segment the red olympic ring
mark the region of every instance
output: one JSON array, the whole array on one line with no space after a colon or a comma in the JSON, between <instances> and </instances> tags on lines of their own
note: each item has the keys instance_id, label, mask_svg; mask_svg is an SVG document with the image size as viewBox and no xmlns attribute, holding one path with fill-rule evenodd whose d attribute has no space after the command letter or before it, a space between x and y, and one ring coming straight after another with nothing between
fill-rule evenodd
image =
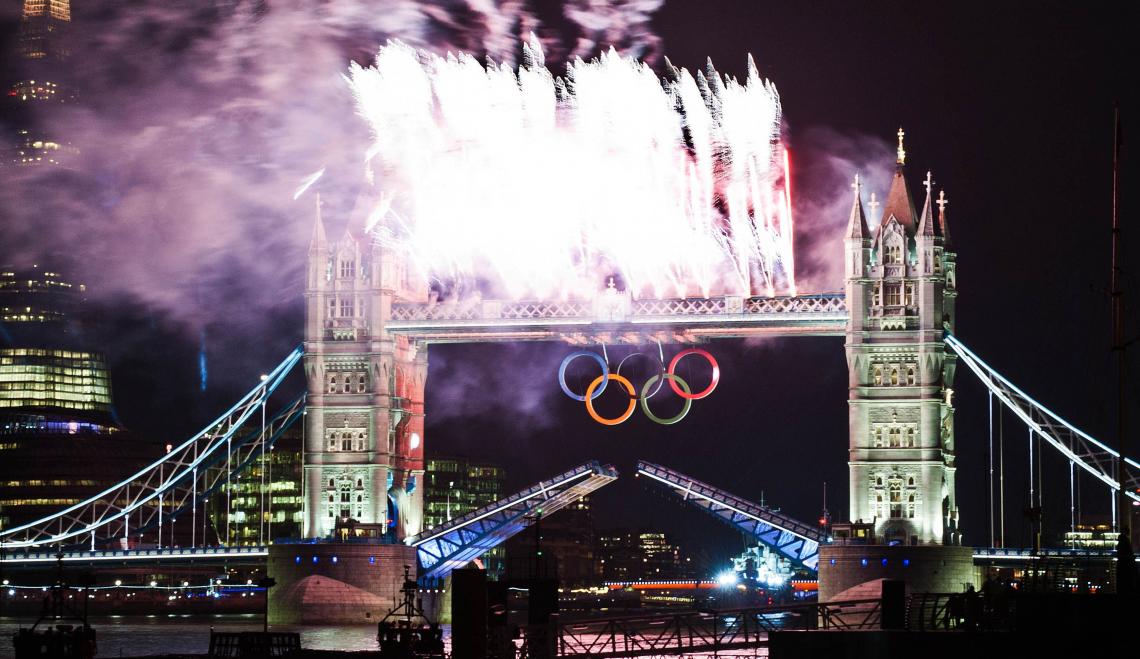
<instances>
[{"instance_id":1,"label":"red olympic ring","mask_svg":"<svg viewBox=\"0 0 1140 659\"><path fill-rule=\"evenodd\" d=\"M614 426L621 424L631 417L637 405L637 398L635 388L628 379L615 373L610 373L606 375L598 376L588 387L584 397L587 411L594 420L603 425ZM603 380L612 380L623 386L629 394L629 405L625 412L619 416L612 419L608 419L599 415L593 407L593 392Z\"/></svg>"},{"instance_id":2,"label":"red olympic ring","mask_svg":"<svg viewBox=\"0 0 1140 659\"><path fill-rule=\"evenodd\" d=\"M718 385L720 377L719 365L713 356L707 350L696 348L690 348L681 351L673 357L669 364L667 371L667 375L676 375L675 370L677 365L683 357L692 354L703 356L709 363L712 369L711 383L702 391L694 394L683 391L674 379L669 379L669 386L679 397L689 400L696 400L704 398L711 394Z\"/></svg>"}]
</instances>

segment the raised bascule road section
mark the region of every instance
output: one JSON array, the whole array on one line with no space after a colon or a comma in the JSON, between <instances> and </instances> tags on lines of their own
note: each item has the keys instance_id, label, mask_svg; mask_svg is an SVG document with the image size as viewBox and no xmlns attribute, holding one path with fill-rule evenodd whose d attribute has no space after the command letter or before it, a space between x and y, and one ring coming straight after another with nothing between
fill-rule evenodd
<instances>
[{"instance_id":1,"label":"raised bascule road section","mask_svg":"<svg viewBox=\"0 0 1140 659\"><path fill-rule=\"evenodd\" d=\"M819 556L819 545L827 540L820 531L778 511L761 506L671 469L641 460L637 466L637 475L651 480L663 486L683 501L705 512L746 535L753 537L795 564L813 571L817 571Z\"/></svg>"},{"instance_id":2,"label":"raised bascule road section","mask_svg":"<svg viewBox=\"0 0 1140 659\"><path fill-rule=\"evenodd\" d=\"M457 518L410 539L408 543L417 548L420 578L442 578L448 576L452 570L461 568L532 524L541 517L554 513L575 501L616 480L619 475L613 466L589 462L551 478L540 482L501 500Z\"/></svg>"}]
</instances>

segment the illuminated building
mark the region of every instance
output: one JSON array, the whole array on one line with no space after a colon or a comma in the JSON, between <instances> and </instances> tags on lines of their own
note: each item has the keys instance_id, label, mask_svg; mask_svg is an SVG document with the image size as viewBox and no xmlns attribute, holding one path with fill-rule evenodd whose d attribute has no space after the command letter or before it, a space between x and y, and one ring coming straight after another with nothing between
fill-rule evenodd
<instances>
[{"instance_id":1,"label":"illuminated building","mask_svg":"<svg viewBox=\"0 0 1140 659\"><path fill-rule=\"evenodd\" d=\"M430 529L502 499L505 495L505 471L501 466L453 457L436 457L425 459L424 487L424 528ZM504 565L504 548L496 547L480 557L490 575L501 575Z\"/></svg>"},{"instance_id":2,"label":"illuminated building","mask_svg":"<svg viewBox=\"0 0 1140 659\"><path fill-rule=\"evenodd\" d=\"M264 545L264 538L281 539L300 538L303 519L303 499L301 489L303 428L299 423L286 430L263 460L258 458L207 501L211 518L202 532L207 544L228 545ZM259 430L259 426L249 424L241 430L242 435ZM227 493L231 517L226 518Z\"/></svg>"},{"instance_id":3,"label":"illuminated building","mask_svg":"<svg viewBox=\"0 0 1140 659\"><path fill-rule=\"evenodd\" d=\"M596 544L596 554L602 578L606 582L688 580L696 576L693 570L691 558L683 556L681 548L664 533L640 531L616 530L598 533Z\"/></svg>"},{"instance_id":4,"label":"illuminated building","mask_svg":"<svg viewBox=\"0 0 1140 659\"><path fill-rule=\"evenodd\" d=\"M16 131L12 138L10 155L5 160L10 164L18 166L65 165L67 157L78 152L71 143L45 127L50 124L52 108L75 100L74 86L68 82L69 36L71 17L69 0L24 0L17 45L17 78L8 85L7 92L11 113L16 118Z\"/></svg>"},{"instance_id":5,"label":"illuminated building","mask_svg":"<svg viewBox=\"0 0 1140 659\"><path fill-rule=\"evenodd\" d=\"M51 269L34 267L24 270L0 267L0 527L6 528L42 517L79 502L117 482L124 474L158 456L158 446L143 444L114 421L111 385L104 356L83 346L79 318L85 287L70 282Z\"/></svg>"},{"instance_id":6,"label":"illuminated building","mask_svg":"<svg viewBox=\"0 0 1140 659\"><path fill-rule=\"evenodd\" d=\"M872 196L870 219L864 214L858 181L845 239L846 296L850 310L846 347L849 370L849 428L850 520L874 524L874 535L885 543L959 545L961 541L956 494L956 456L952 386L956 360L942 342L943 332L954 330L957 265L944 213L945 198L934 190L930 173L926 174L924 207L918 213L905 178L904 132L900 128L896 170L882 210Z\"/></svg>"}]
</instances>

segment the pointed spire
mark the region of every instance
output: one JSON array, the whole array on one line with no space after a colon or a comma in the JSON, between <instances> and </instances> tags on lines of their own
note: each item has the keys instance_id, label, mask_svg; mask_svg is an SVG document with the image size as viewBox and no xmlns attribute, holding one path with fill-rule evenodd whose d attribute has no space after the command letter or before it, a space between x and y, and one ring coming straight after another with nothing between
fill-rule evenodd
<instances>
[{"instance_id":1,"label":"pointed spire","mask_svg":"<svg viewBox=\"0 0 1140 659\"><path fill-rule=\"evenodd\" d=\"M848 239L862 240L868 236L869 232L866 227L866 221L861 200L861 180L859 174L856 172L852 187L854 191L854 195L852 209L850 215L847 236Z\"/></svg>"},{"instance_id":2,"label":"pointed spire","mask_svg":"<svg viewBox=\"0 0 1140 659\"><path fill-rule=\"evenodd\" d=\"M944 238L944 244L948 247L952 244L945 214L945 207L950 203L945 196L945 191L941 189L936 203L939 207L938 225L939 233Z\"/></svg>"},{"instance_id":3,"label":"pointed spire","mask_svg":"<svg viewBox=\"0 0 1140 659\"><path fill-rule=\"evenodd\" d=\"M914 235L917 215L914 204L905 180L903 166L898 166L896 170L885 202L880 226L885 226L892 217L904 228L908 235Z\"/></svg>"},{"instance_id":4,"label":"pointed spire","mask_svg":"<svg viewBox=\"0 0 1140 659\"><path fill-rule=\"evenodd\" d=\"M925 201L918 227L918 235L931 237L935 236L935 227L932 209L932 185L933 187L932 173L928 170L924 185L926 192Z\"/></svg>"},{"instance_id":5,"label":"pointed spire","mask_svg":"<svg viewBox=\"0 0 1140 659\"><path fill-rule=\"evenodd\" d=\"M898 138L897 155L896 163L899 167L905 165L906 152L904 148L904 140L905 132L901 126L900 126L897 133Z\"/></svg>"},{"instance_id":6,"label":"pointed spire","mask_svg":"<svg viewBox=\"0 0 1140 659\"><path fill-rule=\"evenodd\" d=\"M322 218L320 194L316 193L316 216L310 246L310 248L323 247L327 244L327 239L325 229Z\"/></svg>"}]
</instances>

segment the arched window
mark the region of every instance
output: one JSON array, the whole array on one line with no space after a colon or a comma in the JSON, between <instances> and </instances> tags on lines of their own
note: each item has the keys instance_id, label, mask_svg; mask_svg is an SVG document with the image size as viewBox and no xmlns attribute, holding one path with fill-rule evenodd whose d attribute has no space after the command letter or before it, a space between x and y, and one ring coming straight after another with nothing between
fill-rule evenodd
<instances>
[{"instance_id":1,"label":"arched window","mask_svg":"<svg viewBox=\"0 0 1140 659\"><path fill-rule=\"evenodd\" d=\"M336 393L337 389L337 377L335 374L331 374L328 376L327 387L327 393Z\"/></svg>"},{"instance_id":2,"label":"arched window","mask_svg":"<svg viewBox=\"0 0 1140 659\"><path fill-rule=\"evenodd\" d=\"M916 371L914 366L907 366L907 370L906 379L907 385L916 385Z\"/></svg>"},{"instance_id":3,"label":"arched window","mask_svg":"<svg viewBox=\"0 0 1140 659\"><path fill-rule=\"evenodd\" d=\"M329 482L328 486L330 489L334 489L335 487L335 483L333 479L330 479Z\"/></svg>"},{"instance_id":4,"label":"arched window","mask_svg":"<svg viewBox=\"0 0 1140 659\"><path fill-rule=\"evenodd\" d=\"M357 479L356 484L357 489L362 489L363 487L362 479Z\"/></svg>"},{"instance_id":5,"label":"arched window","mask_svg":"<svg viewBox=\"0 0 1140 659\"><path fill-rule=\"evenodd\" d=\"M366 378L365 374L359 374L357 384L357 393L366 393Z\"/></svg>"},{"instance_id":6,"label":"arched window","mask_svg":"<svg viewBox=\"0 0 1140 659\"><path fill-rule=\"evenodd\" d=\"M883 480L882 476L877 476L875 480L876 487L877 486L883 486Z\"/></svg>"},{"instance_id":7,"label":"arched window","mask_svg":"<svg viewBox=\"0 0 1140 659\"><path fill-rule=\"evenodd\" d=\"M897 367L892 367L890 373L890 384L893 386L897 386L899 383L899 372Z\"/></svg>"},{"instance_id":8,"label":"arched window","mask_svg":"<svg viewBox=\"0 0 1140 659\"><path fill-rule=\"evenodd\" d=\"M874 365L872 372L872 382L874 386L881 386L883 383L883 373L882 366L878 365Z\"/></svg>"},{"instance_id":9,"label":"arched window","mask_svg":"<svg viewBox=\"0 0 1140 659\"><path fill-rule=\"evenodd\" d=\"M913 487L915 484L915 480L913 476L909 476L907 481L907 485ZM911 494L911 501L913 502L914 498L914 494Z\"/></svg>"}]
</instances>

